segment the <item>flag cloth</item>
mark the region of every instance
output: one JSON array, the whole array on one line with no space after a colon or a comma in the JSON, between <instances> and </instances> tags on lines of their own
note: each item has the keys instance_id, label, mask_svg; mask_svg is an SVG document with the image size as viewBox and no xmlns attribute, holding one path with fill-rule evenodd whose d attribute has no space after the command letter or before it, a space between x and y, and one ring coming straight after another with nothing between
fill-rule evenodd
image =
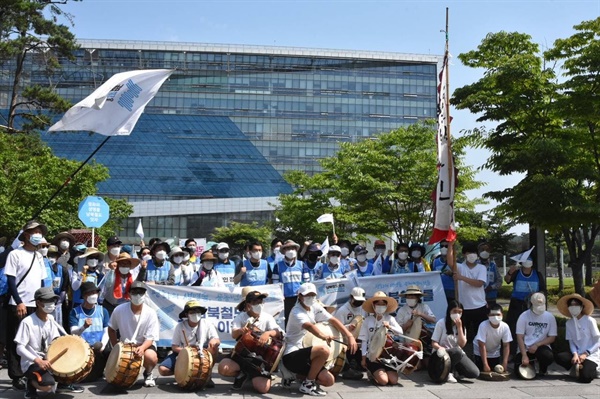
<instances>
[{"instance_id":1,"label":"flag cloth","mask_svg":"<svg viewBox=\"0 0 600 399\"><path fill-rule=\"evenodd\" d=\"M140 217L138 225L135 232L143 241L144 236L144 232L142 224L142 221Z\"/></svg>"},{"instance_id":2,"label":"flag cloth","mask_svg":"<svg viewBox=\"0 0 600 399\"><path fill-rule=\"evenodd\" d=\"M129 135L133 129L148 103L156 94L166 79L172 74L173 70L157 69L153 70L141 70L119 73L114 75L91 94L68 110L57 123L50 127L49 131L91 131L107 136Z\"/></svg>"},{"instance_id":3,"label":"flag cloth","mask_svg":"<svg viewBox=\"0 0 600 399\"><path fill-rule=\"evenodd\" d=\"M321 245L322 256L324 256L328 253L329 249L329 243L328 236L323 243Z\"/></svg>"},{"instance_id":4,"label":"flag cloth","mask_svg":"<svg viewBox=\"0 0 600 399\"><path fill-rule=\"evenodd\" d=\"M318 219L317 217L317 222L320 223L332 223L333 225L334 221L333 214L329 214L331 213L327 214L320 215Z\"/></svg>"},{"instance_id":5,"label":"flag cloth","mask_svg":"<svg viewBox=\"0 0 600 399\"><path fill-rule=\"evenodd\" d=\"M534 245L533 247L526 251L522 253L516 255L512 257L510 257L510 259L515 261L521 263L525 261L529 258L531 253L535 247Z\"/></svg>"},{"instance_id":6,"label":"flag cloth","mask_svg":"<svg viewBox=\"0 0 600 399\"><path fill-rule=\"evenodd\" d=\"M456 173L452 154L450 136L450 117L448 109L448 86L447 82L448 66L448 53L446 52L443 63L442 70L439 75L440 81L438 88L439 95L438 106L438 127L437 138L438 160L437 168L438 170L438 181L434 197L435 216L434 229L428 244L433 244L445 239L453 242L456 238L456 233L454 215L454 198L456 182Z\"/></svg>"}]
</instances>

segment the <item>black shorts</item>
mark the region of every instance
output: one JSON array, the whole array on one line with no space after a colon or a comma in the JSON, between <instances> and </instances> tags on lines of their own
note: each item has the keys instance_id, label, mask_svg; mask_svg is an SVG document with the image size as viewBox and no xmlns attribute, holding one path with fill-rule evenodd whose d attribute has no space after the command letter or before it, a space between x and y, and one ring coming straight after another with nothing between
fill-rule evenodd
<instances>
[{"instance_id":1,"label":"black shorts","mask_svg":"<svg viewBox=\"0 0 600 399\"><path fill-rule=\"evenodd\" d=\"M385 371L396 371L395 369L390 367L383 364L378 361L374 362L371 362L367 357L366 362L366 366L367 370L371 372L372 374L376 372L378 370L382 369Z\"/></svg>"},{"instance_id":2,"label":"black shorts","mask_svg":"<svg viewBox=\"0 0 600 399\"><path fill-rule=\"evenodd\" d=\"M262 377L269 378L270 370L264 370L264 363L259 359L254 357L243 356L239 354L232 354L231 359L239 365L241 370L251 379L262 376ZM266 375L261 372L269 372L269 374Z\"/></svg>"},{"instance_id":3,"label":"black shorts","mask_svg":"<svg viewBox=\"0 0 600 399\"><path fill-rule=\"evenodd\" d=\"M291 352L286 355L282 356L282 361L285 367L290 371L303 376L307 376L310 370L311 364L311 353L312 347L307 347Z\"/></svg>"}]
</instances>

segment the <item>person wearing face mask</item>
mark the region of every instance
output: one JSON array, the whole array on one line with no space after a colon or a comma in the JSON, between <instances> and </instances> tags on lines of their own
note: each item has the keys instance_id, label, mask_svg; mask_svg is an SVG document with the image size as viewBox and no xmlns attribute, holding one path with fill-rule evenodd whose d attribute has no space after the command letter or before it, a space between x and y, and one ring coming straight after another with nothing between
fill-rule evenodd
<instances>
[{"instance_id":1,"label":"person wearing face mask","mask_svg":"<svg viewBox=\"0 0 600 399\"><path fill-rule=\"evenodd\" d=\"M556 319L552 313L546 311L546 299L543 293L538 292L531 295L529 302L529 309L519 316L516 327L517 353L514 359L514 370L518 370L521 365L527 366L536 362L539 370L538 376L545 376L549 366L554 362L554 355L551 346L555 341L557 336L557 324Z\"/></svg>"},{"instance_id":2,"label":"person wearing face mask","mask_svg":"<svg viewBox=\"0 0 600 399\"><path fill-rule=\"evenodd\" d=\"M172 263L168 259L168 255L171 251L171 248L169 244L161 241L162 242L156 242L151 248L150 255L151 253L152 258L146 262L146 268L142 267L143 281L149 284L166 285L173 285L175 282Z\"/></svg>"},{"instance_id":3,"label":"person wearing face mask","mask_svg":"<svg viewBox=\"0 0 600 399\"><path fill-rule=\"evenodd\" d=\"M354 250L354 245L348 240L342 240L337 244L340 249L340 257L339 262L340 266L349 271L354 269L356 264L356 259L350 256L350 253Z\"/></svg>"},{"instance_id":4,"label":"person wearing face mask","mask_svg":"<svg viewBox=\"0 0 600 399\"><path fill-rule=\"evenodd\" d=\"M110 318L108 326L108 333L110 342L113 347L120 341L127 342L133 342L137 346L135 352L136 356L143 358L144 375L144 385L147 387L154 387L156 383L152 372L158 361L157 350L155 343L159 338L159 324L157 313L152 309L144 304L147 289L144 283L140 281L135 281L131 284L130 291L130 302L120 304L114 310ZM117 339L117 331L119 334L120 339Z\"/></svg>"},{"instance_id":5,"label":"person wearing face mask","mask_svg":"<svg viewBox=\"0 0 600 399\"><path fill-rule=\"evenodd\" d=\"M369 259L369 263L374 264L377 259L381 256L382 262L382 274L386 274L390 272L391 262L390 258L392 253L391 249L386 255L386 243L382 240L375 240L373 248L375 255L372 259ZM357 256L357 262L358 260L358 254ZM356 254L356 247L355 252Z\"/></svg>"},{"instance_id":6,"label":"person wearing face mask","mask_svg":"<svg viewBox=\"0 0 600 399\"><path fill-rule=\"evenodd\" d=\"M171 269L172 277L174 281L174 285L181 286L185 286L189 285L192 277L192 270L184 266L183 265L184 256L188 253L183 251L180 247L174 247L169 255L172 267Z\"/></svg>"},{"instance_id":7,"label":"person wearing face mask","mask_svg":"<svg viewBox=\"0 0 600 399\"><path fill-rule=\"evenodd\" d=\"M391 385L396 385L398 382L398 371L392 367L378 361L372 363L367 357L370 343L376 331L382 326L396 335L403 335L403 329L389 313L393 312L398 308L398 304L397 300L388 296L382 291L378 291L362 305L364 311L371 314L365 318L358 337L361 342L361 348L362 358L361 365L370 372L375 383L380 386Z\"/></svg>"},{"instance_id":8,"label":"person wearing face mask","mask_svg":"<svg viewBox=\"0 0 600 399\"><path fill-rule=\"evenodd\" d=\"M428 372L433 381L440 383L448 382L451 383L456 383L463 378L478 378L480 373L478 368L462 349L467 343L466 332L462 322L462 317L464 310L463 305L455 300L451 300L448 305L445 317L441 319L436 323L432 338L432 348L434 351L428 365ZM440 363L434 357L441 359L448 356L450 361L449 372L445 379L441 378L440 372L449 370L441 370L438 367Z\"/></svg>"},{"instance_id":9,"label":"person wearing face mask","mask_svg":"<svg viewBox=\"0 0 600 399\"><path fill-rule=\"evenodd\" d=\"M497 304L489 307L488 314L488 320L482 322L479 327L473 345L474 360L480 371L487 372L494 370L497 365L501 365L504 370L508 370L508 359L510 351L510 343L513 339L509 327L502 319L503 318L501 305Z\"/></svg>"},{"instance_id":10,"label":"person wearing face mask","mask_svg":"<svg viewBox=\"0 0 600 399\"><path fill-rule=\"evenodd\" d=\"M226 287L233 287L237 285L234 281L234 278L236 274L236 265L234 261L230 259L230 249L228 244L224 242L220 242L217 246L218 258L214 267L221 275Z\"/></svg>"},{"instance_id":11,"label":"person wearing face mask","mask_svg":"<svg viewBox=\"0 0 600 399\"><path fill-rule=\"evenodd\" d=\"M467 339L469 344L472 343L480 324L487 319L487 305L484 286L487 279L487 270L482 264L478 263L477 246L471 242L467 242L463 244L462 252L465 259L463 263L460 263L452 267L455 272L453 276L457 284L458 294L464 307L464 310L462 318L463 324L467 331ZM454 258L454 253L453 243L450 243L448 254L449 263L453 263L449 260Z\"/></svg>"},{"instance_id":12,"label":"person wearing face mask","mask_svg":"<svg viewBox=\"0 0 600 399\"><path fill-rule=\"evenodd\" d=\"M425 248L422 244L414 243L409 248L410 259L407 267L409 271L414 273L419 272L428 272L432 270L428 262L423 257L425 254Z\"/></svg>"},{"instance_id":13,"label":"person wearing face mask","mask_svg":"<svg viewBox=\"0 0 600 399\"><path fill-rule=\"evenodd\" d=\"M200 264L200 260L199 256L197 265L195 262L191 262L192 255L195 255L195 250L190 248L186 247L182 248L184 255L182 263L181 262L182 267L185 267L189 272L191 277L198 269L199 271Z\"/></svg>"},{"instance_id":14,"label":"person wearing face mask","mask_svg":"<svg viewBox=\"0 0 600 399\"><path fill-rule=\"evenodd\" d=\"M99 298L103 298L102 304L108 311L110 315L118 305L126 303L131 300L131 295L130 291L134 281L143 281L144 275L143 270L139 266L140 262L139 259L133 258L126 253L121 253L115 262L111 262L115 268L110 270L105 276L105 281Z\"/></svg>"},{"instance_id":15,"label":"person wearing face mask","mask_svg":"<svg viewBox=\"0 0 600 399\"><path fill-rule=\"evenodd\" d=\"M439 271L441 274L441 278L443 287L447 302L455 298L455 283L453 277L453 272L447 261L448 245L449 245L447 240L443 240L439 242L440 251L440 255L436 257L433 263L432 268L433 271Z\"/></svg>"},{"instance_id":16,"label":"person wearing face mask","mask_svg":"<svg viewBox=\"0 0 600 399\"><path fill-rule=\"evenodd\" d=\"M315 284L307 282L299 286L297 292L297 302L291 311L286 329L286 345L281 364L289 371L305 377L299 388L300 392L313 396L322 396L327 393L321 389L319 385L328 386L334 385L335 377L324 367L330 352L329 344L333 338L332 336L325 336L314 324L327 321L344 336L344 340L347 344L348 351L351 355L356 352L357 346L355 338L340 321L327 312L317 300L317 294ZM328 341L326 345L318 345L310 347L303 347L304 336L309 332L324 341ZM286 241L284 248L289 248L292 242ZM290 382L283 380L283 385L288 387Z\"/></svg>"},{"instance_id":17,"label":"person wearing face mask","mask_svg":"<svg viewBox=\"0 0 600 399\"><path fill-rule=\"evenodd\" d=\"M184 309L180 312L179 317L182 321L178 323L174 330L171 348L172 352L169 356L167 356L159 366L159 374L162 376L169 376L174 375L177 358L182 349L193 345L199 349L207 348L212 355L214 360L217 357L220 343L216 326L206 318L202 319L202 316L207 312L207 308L201 304L198 300L190 300L185 303ZM210 378L204 387L210 388L214 388L214 384Z\"/></svg>"},{"instance_id":18,"label":"person wearing face mask","mask_svg":"<svg viewBox=\"0 0 600 399\"><path fill-rule=\"evenodd\" d=\"M201 266L199 270L192 276L191 285L195 286L212 287L225 287L225 282L223 282L223 278L219 272L215 270L214 265L217 259L210 250L202 253L202 255L200 258L201 262Z\"/></svg>"},{"instance_id":19,"label":"person wearing face mask","mask_svg":"<svg viewBox=\"0 0 600 399\"><path fill-rule=\"evenodd\" d=\"M334 311L333 316L338 320L357 338L360 331L360 326L367 316L367 312L361 307L366 300L365 291L362 287L354 287L351 292L349 300ZM353 380L360 380L363 376L362 366L360 364L362 360L362 353L360 349L360 341L357 341L359 348L354 354L347 354L345 364L341 374L342 378Z\"/></svg>"},{"instance_id":20,"label":"person wearing face mask","mask_svg":"<svg viewBox=\"0 0 600 399\"><path fill-rule=\"evenodd\" d=\"M59 250L58 264L66 267L69 261L71 256L69 251L75 246L76 242L75 237L71 234L67 232L61 232L52 239L50 243L56 246Z\"/></svg>"},{"instance_id":21,"label":"person wearing face mask","mask_svg":"<svg viewBox=\"0 0 600 399\"><path fill-rule=\"evenodd\" d=\"M323 265L320 269L320 273L316 279L339 279L344 277L347 272L351 271L349 263L342 263L341 254L341 247L336 245L332 245L329 249L327 256L327 263Z\"/></svg>"},{"instance_id":22,"label":"person wearing face mask","mask_svg":"<svg viewBox=\"0 0 600 399\"><path fill-rule=\"evenodd\" d=\"M283 339L283 332L272 316L263 310L264 300L269 294L251 290L248 286L242 290L243 301L238 304L237 309L240 313L235 318L232 324L232 338L237 341L245 334L251 331L259 331L258 345L267 345L270 339ZM250 379L255 390L262 395L268 393L271 387L271 374L269 369L265 369L262 361L254 356L246 349L240 353L236 353L220 361L218 369L219 374L226 377L235 377L232 390L240 390L246 380Z\"/></svg>"},{"instance_id":23,"label":"person wearing face mask","mask_svg":"<svg viewBox=\"0 0 600 399\"><path fill-rule=\"evenodd\" d=\"M323 264L320 260L323 254L321 250L321 245L318 243L311 243L308 247L305 255L303 260L304 264L303 274L304 278L311 282L315 281L317 277L321 275L321 271Z\"/></svg>"},{"instance_id":24,"label":"person wearing face mask","mask_svg":"<svg viewBox=\"0 0 600 399\"><path fill-rule=\"evenodd\" d=\"M82 255L78 256L84 261L84 264L80 270L74 270L71 275L71 287L73 294L73 307L79 306L84 302L80 288L83 282L91 282L98 286L104 276L102 263L104 262L105 255L97 249L89 246Z\"/></svg>"},{"instance_id":25,"label":"person wearing face mask","mask_svg":"<svg viewBox=\"0 0 600 399\"><path fill-rule=\"evenodd\" d=\"M105 256L106 261L104 273L105 275L109 268L114 268L114 263L119 256L121 252L122 244L123 244L119 237L115 236L108 238L106 244L107 248L107 252ZM112 262L113 266L110 266Z\"/></svg>"},{"instance_id":26,"label":"person wearing face mask","mask_svg":"<svg viewBox=\"0 0 600 399\"><path fill-rule=\"evenodd\" d=\"M418 285L409 285L405 292L401 293L400 296L405 298L405 305L400 308L396 315L396 320L406 334L418 340L421 336L421 331L412 331L413 324L415 319L420 317L423 322L422 325L422 329L429 329L431 332L436 322L436 317L428 305L422 302L424 294ZM430 342L423 342L423 348L430 346Z\"/></svg>"},{"instance_id":27,"label":"person wearing face mask","mask_svg":"<svg viewBox=\"0 0 600 399\"><path fill-rule=\"evenodd\" d=\"M43 286L43 282L47 277L43 256L37 250L38 246L42 243L43 237L47 232L46 226L36 221L32 220L25 225L18 237L19 241L23 242L23 245L11 251L7 256L5 270L10 297L8 309L7 324L7 347L8 374L12 381L13 389L20 390L25 390L25 380L19 364L19 356L16 351L17 347L14 341L15 335L23 318L37 311L34 296L36 290Z\"/></svg>"},{"instance_id":28,"label":"person wearing face mask","mask_svg":"<svg viewBox=\"0 0 600 399\"><path fill-rule=\"evenodd\" d=\"M356 262L355 269L359 278L362 277L370 276L374 275L373 262L367 259L367 255L368 251L364 246L358 245L354 248L354 252L356 256Z\"/></svg>"},{"instance_id":29,"label":"person wearing face mask","mask_svg":"<svg viewBox=\"0 0 600 399\"><path fill-rule=\"evenodd\" d=\"M301 284L309 281L309 276L302 273L305 267L303 262L297 259L298 251L301 246L292 240L288 240L282 245L281 250L285 257L275 264L271 278L273 284L283 283L284 303L284 312L286 327L288 321L290 312L296 303L297 297L297 292Z\"/></svg>"},{"instance_id":30,"label":"person wearing face mask","mask_svg":"<svg viewBox=\"0 0 600 399\"><path fill-rule=\"evenodd\" d=\"M281 247L283 243L281 239L276 237L272 240L270 245L271 253L266 259L269 264L270 269L272 273L272 271L275 264L276 263L283 259L283 255L281 252Z\"/></svg>"},{"instance_id":31,"label":"person wearing face mask","mask_svg":"<svg viewBox=\"0 0 600 399\"><path fill-rule=\"evenodd\" d=\"M73 308L69 317L70 330L71 334L81 336L92 348L94 352L94 363L91 371L84 381L95 381L102 377L102 376L110 350L108 344L108 325L110 316L107 310L98 304L100 290L94 282L88 281L81 284L80 291L83 300L81 304Z\"/></svg>"},{"instance_id":32,"label":"person wearing face mask","mask_svg":"<svg viewBox=\"0 0 600 399\"><path fill-rule=\"evenodd\" d=\"M20 368L27 378L25 398L37 398L37 390L44 392L59 392L80 393L84 391L80 386L56 384L50 370L51 365L46 355L51 342L60 336L67 334L63 327L55 321L51 313L55 310L58 297L51 287L43 287L36 290L34 294L36 306L35 312L24 319L21 324L14 339L17 346L16 350L20 357Z\"/></svg>"},{"instance_id":33,"label":"person wearing face mask","mask_svg":"<svg viewBox=\"0 0 600 399\"><path fill-rule=\"evenodd\" d=\"M498 292L502 285L502 276L495 262L490 258L491 250L491 246L486 242L481 242L478 246L479 261L487 268L487 280L485 285L486 299L489 306L493 305L496 303Z\"/></svg>"},{"instance_id":34,"label":"person wearing face mask","mask_svg":"<svg viewBox=\"0 0 600 399\"><path fill-rule=\"evenodd\" d=\"M238 284L242 287L264 285L268 283L269 277L269 269L268 262L264 259L262 259L263 253L263 247L261 243L257 242L253 242L249 244L249 252L250 258L242 261L236 268L234 280L233 279L234 284Z\"/></svg>"},{"instance_id":35,"label":"person wearing face mask","mask_svg":"<svg viewBox=\"0 0 600 399\"><path fill-rule=\"evenodd\" d=\"M53 245L49 245L44 238L37 251L44 256L44 260L46 267L46 271L47 277L44 281L44 286L53 288L55 294L59 295L59 298L55 312L53 314L54 319L60 324L64 326L63 319L63 304L65 303L67 296L67 292L70 281L66 267L64 267L56 262L59 256L59 251L57 247Z\"/></svg>"},{"instance_id":36,"label":"person wearing face mask","mask_svg":"<svg viewBox=\"0 0 600 399\"><path fill-rule=\"evenodd\" d=\"M390 269L389 274L401 274L409 272L408 265L409 246L404 243L398 243L396 247L396 251L395 258Z\"/></svg>"},{"instance_id":37,"label":"person wearing face mask","mask_svg":"<svg viewBox=\"0 0 600 399\"><path fill-rule=\"evenodd\" d=\"M562 352L556 355L556 363L567 370L571 370L570 375L576 378L577 381L583 383L590 383L593 379L597 378L597 373L600 369L600 332L596 321L591 315L594 309L593 303L589 300L577 294L572 294L561 297L557 303L557 309L565 316L569 318L566 323L566 333L565 337L569 344L569 352Z\"/></svg>"},{"instance_id":38,"label":"person wearing face mask","mask_svg":"<svg viewBox=\"0 0 600 399\"><path fill-rule=\"evenodd\" d=\"M197 255L197 244L195 240L190 238L188 238L185 242L184 246L189 250L190 250L190 257L189 262L192 267L193 265L193 271L196 272L200 267L200 257L198 253Z\"/></svg>"}]
</instances>

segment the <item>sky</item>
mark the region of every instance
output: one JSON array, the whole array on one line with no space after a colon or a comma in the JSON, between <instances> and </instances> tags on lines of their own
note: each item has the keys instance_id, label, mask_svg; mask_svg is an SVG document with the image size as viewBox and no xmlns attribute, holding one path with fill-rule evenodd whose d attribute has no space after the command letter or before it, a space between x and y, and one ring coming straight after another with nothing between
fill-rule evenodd
<instances>
[{"instance_id":1,"label":"sky","mask_svg":"<svg viewBox=\"0 0 600 399\"><path fill-rule=\"evenodd\" d=\"M476 48L487 33L502 31L527 33L544 49L550 47L557 38L566 38L574 33L573 26L583 21L597 18L600 14L600 0L455 0L441 1L433 0L229 0L84 0L80 2L70 2L62 8L73 16L74 24L72 31L80 39L112 39L261 45L378 51L442 55L444 51L446 6L449 8L449 47L452 58L450 66L450 90L477 81L483 72L463 66L456 56ZM476 177L487 184L483 188L467 193L472 198L479 197L487 191L508 188L520 181L520 176L498 176L482 169ZM462 131L477 127L476 116L466 111L452 110L452 135L460 135ZM473 150L467 157L467 163L478 169L486 160L488 154L483 150ZM519 226L512 231L519 233L527 231L527 226ZM491 208L492 203L479 209Z\"/></svg>"}]
</instances>

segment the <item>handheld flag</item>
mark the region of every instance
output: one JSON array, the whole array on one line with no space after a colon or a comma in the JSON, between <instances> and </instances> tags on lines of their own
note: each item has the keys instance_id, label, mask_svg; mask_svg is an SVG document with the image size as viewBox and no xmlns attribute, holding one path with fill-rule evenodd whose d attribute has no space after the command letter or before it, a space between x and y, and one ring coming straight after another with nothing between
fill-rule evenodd
<instances>
[{"instance_id":1,"label":"handheld flag","mask_svg":"<svg viewBox=\"0 0 600 399\"><path fill-rule=\"evenodd\" d=\"M534 245L533 247L526 251L522 253L516 255L512 257L510 257L510 259L515 261L521 263L527 260L535 247Z\"/></svg>"},{"instance_id":2,"label":"handheld flag","mask_svg":"<svg viewBox=\"0 0 600 399\"><path fill-rule=\"evenodd\" d=\"M320 215L318 219L317 217L317 222L320 223L332 223L333 225L334 221L333 214L329 214L331 213L327 214Z\"/></svg>"},{"instance_id":3,"label":"handheld flag","mask_svg":"<svg viewBox=\"0 0 600 399\"><path fill-rule=\"evenodd\" d=\"M91 131L107 136L129 135L135 126L145 107L156 94L166 79L172 74L173 70L157 69L131 71L115 74L91 94L68 110L59 122L50 127L49 131Z\"/></svg>"},{"instance_id":4,"label":"handheld flag","mask_svg":"<svg viewBox=\"0 0 600 399\"><path fill-rule=\"evenodd\" d=\"M144 232L142 224L142 220L140 217L138 225L135 232L140 238L142 241L144 238Z\"/></svg>"},{"instance_id":5,"label":"handheld flag","mask_svg":"<svg viewBox=\"0 0 600 399\"><path fill-rule=\"evenodd\" d=\"M321 245L321 251L323 256L324 256L328 253L329 249L329 243L328 236L323 243Z\"/></svg>"}]
</instances>

